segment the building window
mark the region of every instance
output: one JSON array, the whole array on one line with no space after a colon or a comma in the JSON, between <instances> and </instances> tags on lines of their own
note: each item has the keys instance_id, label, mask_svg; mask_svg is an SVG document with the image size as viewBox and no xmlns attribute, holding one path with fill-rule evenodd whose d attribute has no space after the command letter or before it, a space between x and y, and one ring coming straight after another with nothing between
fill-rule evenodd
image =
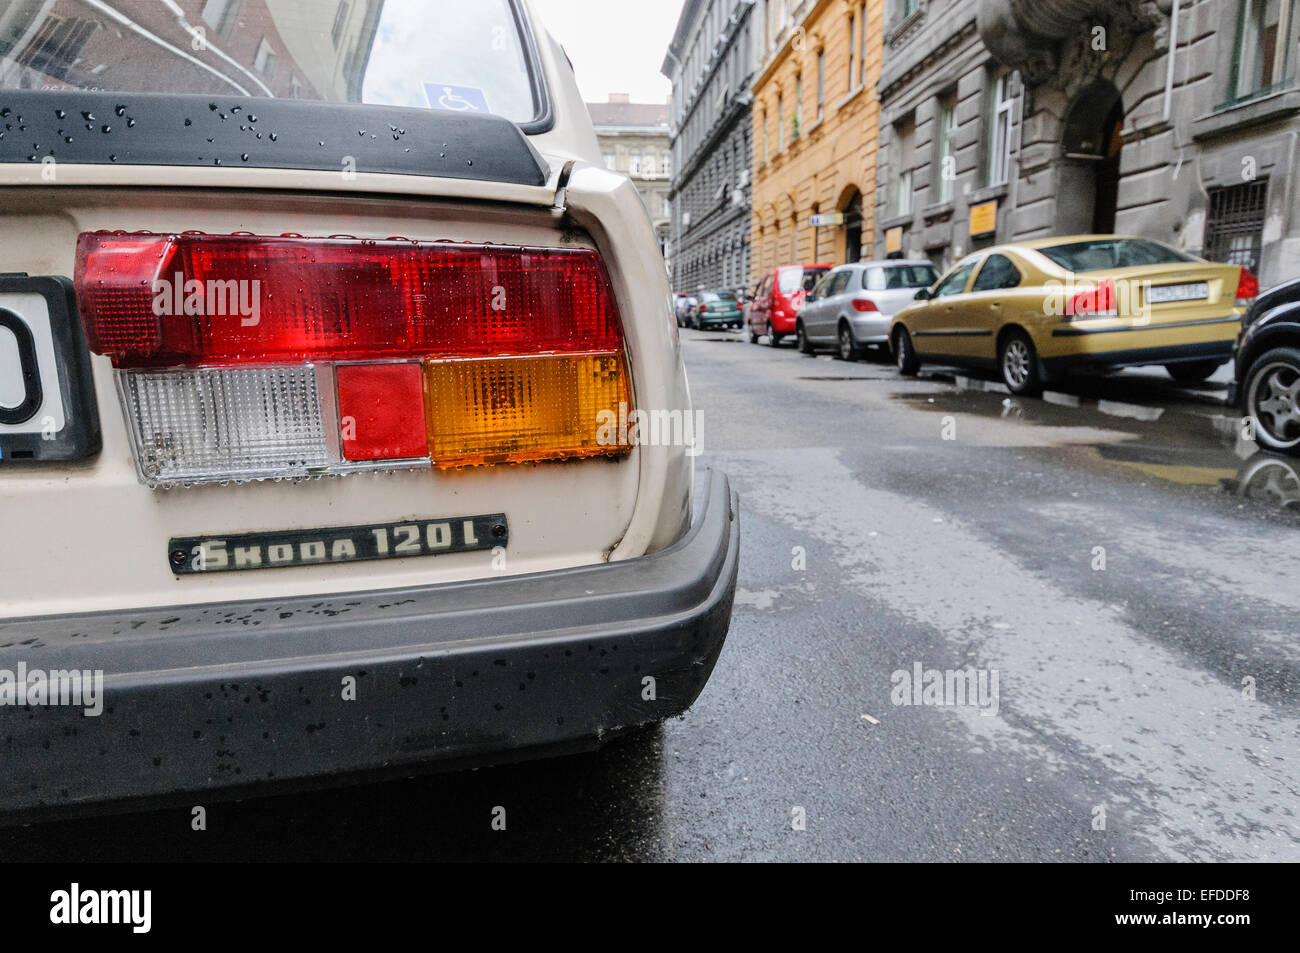
<instances>
[{"instance_id":1,"label":"building window","mask_svg":"<svg viewBox=\"0 0 1300 953\"><path fill-rule=\"evenodd\" d=\"M825 69L825 52L819 50L817 56L817 105L816 116L818 123L822 120L824 113Z\"/></svg>"},{"instance_id":2,"label":"building window","mask_svg":"<svg viewBox=\"0 0 1300 953\"><path fill-rule=\"evenodd\" d=\"M608 170L615 171L616 169L616 157L612 154L604 154L603 158L605 166Z\"/></svg>"},{"instance_id":3,"label":"building window","mask_svg":"<svg viewBox=\"0 0 1300 953\"><path fill-rule=\"evenodd\" d=\"M1000 71L992 77L992 94L990 98L989 131L989 148L987 174L987 184L991 186L1006 184L1009 178L1013 99L1010 94L1010 74Z\"/></svg>"},{"instance_id":4,"label":"building window","mask_svg":"<svg viewBox=\"0 0 1300 953\"><path fill-rule=\"evenodd\" d=\"M1261 255L1267 191L1267 178L1251 182L1210 190L1203 251L1204 257L1211 261L1240 265L1258 276Z\"/></svg>"},{"instance_id":5,"label":"building window","mask_svg":"<svg viewBox=\"0 0 1300 953\"><path fill-rule=\"evenodd\" d=\"M639 176L641 173L641 160L639 156L634 156L630 158L629 170L629 174L633 176Z\"/></svg>"},{"instance_id":6,"label":"building window","mask_svg":"<svg viewBox=\"0 0 1300 953\"><path fill-rule=\"evenodd\" d=\"M802 77L801 73L796 75L795 100L792 129L792 140L799 136L802 126L802 102L803 96Z\"/></svg>"},{"instance_id":7,"label":"building window","mask_svg":"<svg viewBox=\"0 0 1300 953\"><path fill-rule=\"evenodd\" d=\"M276 53L264 37L260 42L253 64L254 68L260 73L269 77L273 72Z\"/></svg>"},{"instance_id":8,"label":"building window","mask_svg":"<svg viewBox=\"0 0 1300 953\"><path fill-rule=\"evenodd\" d=\"M910 116L894 126L896 159L895 194L895 210L898 215L907 215L912 213L913 185L913 170L915 159L915 116Z\"/></svg>"},{"instance_id":9,"label":"building window","mask_svg":"<svg viewBox=\"0 0 1300 953\"><path fill-rule=\"evenodd\" d=\"M855 29L857 22L855 14L851 12L849 15L848 26L848 88L852 90L854 83L855 43Z\"/></svg>"},{"instance_id":10,"label":"building window","mask_svg":"<svg viewBox=\"0 0 1300 953\"><path fill-rule=\"evenodd\" d=\"M784 148L784 104L783 93L778 93L777 115L778 137L777 150L779 154Z\"/></svg>"},{"instance_id":11,"label":"building window","mask_svg":"<svg viewBox=\"0 0 1300 953\"><path fill-rule=\"evenodd\" d=\"M1293 29L1295 19L1294 0L1241 0L1241 17L1235 54L1233 100L1259 95L1289 82L1288 69L1289 38Z\"/></svg>"},{"instance_id":12,"label":"building window","mask_svg":"<svg viewBox=\"0 0 1300 953\"><path fill-rule=\"evenodd\" d=\"M42 21L34 36L17 56L17 61L28 68L59 80L67 80L70 71L78 64L83 48L98 28L96 22L88 19L64 18L48 16ZM6 50L4 35L0 33L0 50Z\"/></svg>"},{"instance_id":13,"label":"building window","mask_svg":"<svg viewBox=\"0 0 1300 953\"><path fill-rule=\"evenodd\" d=\"M762 155L763 163L767 163L769 156L768 141L768 117L765 109L761 112L762 134Z\"/></svg>"},{"instance_id":14,"label":"building window","mask_svg":"<svg viewBox=\"0 0 1300 953\"><path fill-rule=\"evenodd\" d=\"M227 35L232 25L240 0L207 0L201 10L201 18L219 34L223 37Z\"/></svg>"},{"instance_id":15,"label":"building window","mask_svg":"<svg viewBox=\"0 0 1300 953\"><path fill-rule=\"evenodd\" d=\"M642 167L644 175L648 176L652 176L656 175L656 162L655 157L651 155L646 155L642 161Z\"/></svg>"},{"instance_id":16,"label":"building window","mask_svg":"<svg viewBox=\"0 0 1300 953\"><path fill-rule=\"evenodd\" d=\"M859 13L859 71L858 86L865 86L866 76L867 30L867 22L866 2L860 4Z\"/></svg>"},{"instance_id":17,"label":"building window","mask_svg":"<svg viewBox=\"0 0 1300 953\"><path fill-rule=\"evenodd\" d=\"M937 193L939 202L950 202L953 198L956 173L956 93L950 93L940 97L937 120L936 137L936 161Z\"/></svg>"}]
</instances>

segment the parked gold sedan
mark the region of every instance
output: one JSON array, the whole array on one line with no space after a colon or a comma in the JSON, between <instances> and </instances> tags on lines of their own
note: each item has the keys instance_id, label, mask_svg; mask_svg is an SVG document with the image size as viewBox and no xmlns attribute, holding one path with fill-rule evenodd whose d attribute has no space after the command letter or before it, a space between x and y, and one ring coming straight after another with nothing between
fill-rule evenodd
<instances>
[{"instance_id":1,"label":"parked gold sedan","mask_svg":"<svg viewBox=\"0 0 1300 953\"><path fill-rule=\"evenodd\" d=\"M914 375L924 362L997 370L1013 394L1039 392L1046 381L1072 371L1086 372L1126 366L1162 365L1181 383L1203 382L1231 358L1242 315L1259 290L1256 278L1242 266L1210 263L1150 239L1123 236L1085 235L1014 243L982 250L961 260L931 288L918 292L917 301L894 316L890 340L900 373Z\"/></svg>"}]
</instances>

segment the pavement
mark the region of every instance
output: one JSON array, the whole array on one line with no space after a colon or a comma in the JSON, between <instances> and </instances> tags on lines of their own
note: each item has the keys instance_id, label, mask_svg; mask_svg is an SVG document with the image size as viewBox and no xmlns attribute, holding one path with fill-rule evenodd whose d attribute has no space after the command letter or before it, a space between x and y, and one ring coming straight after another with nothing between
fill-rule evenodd
<instances>
[{"instance_id":1,"label":"pavement","mask_svg":"<svg viewBox=\"0 0 1300 953\"><path fill-rule=\"evenodd\" d=\"M1293 571L1300 544L1300 465L1257 453L1225 399L1227 368L1204 386L1184 389L1157 368L1071 384L1037 399L1013 398L996 382L941 367L904 380L882 356L854 363L747 344L739 332L681 332L693 396L704 422L702 465L724 468L742 497L742 559L732 630L706 691L686 715L590 755L207 806L207 831L192 832L189 808L0 829L2 859L348 859L990 861L1300 860L1300 592ZM490 823L505 808L505 830Z\"/></svg>"}]
</instances>

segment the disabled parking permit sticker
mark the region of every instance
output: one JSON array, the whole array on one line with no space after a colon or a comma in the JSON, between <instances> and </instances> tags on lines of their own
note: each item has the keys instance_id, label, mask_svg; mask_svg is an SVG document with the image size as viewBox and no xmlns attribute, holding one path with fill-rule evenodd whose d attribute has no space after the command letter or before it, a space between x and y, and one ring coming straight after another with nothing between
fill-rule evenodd
<instances>
[{"instance_id":1,"label":"disabled parking permit sticker","mask_svg":"<svg viewBox=\"0 0 1300 953\"><path fill-rule=\"evenodd\" d=\"M441 110L471 113L491 113L483 91L477 88L426 82L424 88L431 108Z\"/></svg>"}]
</instances>

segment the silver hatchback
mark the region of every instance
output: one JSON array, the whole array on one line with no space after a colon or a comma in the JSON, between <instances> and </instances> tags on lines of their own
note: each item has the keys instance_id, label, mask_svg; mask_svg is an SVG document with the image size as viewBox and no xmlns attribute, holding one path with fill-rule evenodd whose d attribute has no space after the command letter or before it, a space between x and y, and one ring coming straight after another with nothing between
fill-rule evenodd
<instances>
[{"instance_id":1,"label":"silver hatchback","mask_svg":"<svg viewBox=\"0 0 1300 953\"><path fill-rule=\"evenodd\" d=\"M820 348L836 348L840 357L846 360L858 360L867 346L876 345L887 348L892 315L913 303L918 289L932 287L940 275L928 260L885 260L853 263L840 266L829 272L808 295L798 317L796 332L800 351L809 354Z\"/></svg>"}]
</instances>

